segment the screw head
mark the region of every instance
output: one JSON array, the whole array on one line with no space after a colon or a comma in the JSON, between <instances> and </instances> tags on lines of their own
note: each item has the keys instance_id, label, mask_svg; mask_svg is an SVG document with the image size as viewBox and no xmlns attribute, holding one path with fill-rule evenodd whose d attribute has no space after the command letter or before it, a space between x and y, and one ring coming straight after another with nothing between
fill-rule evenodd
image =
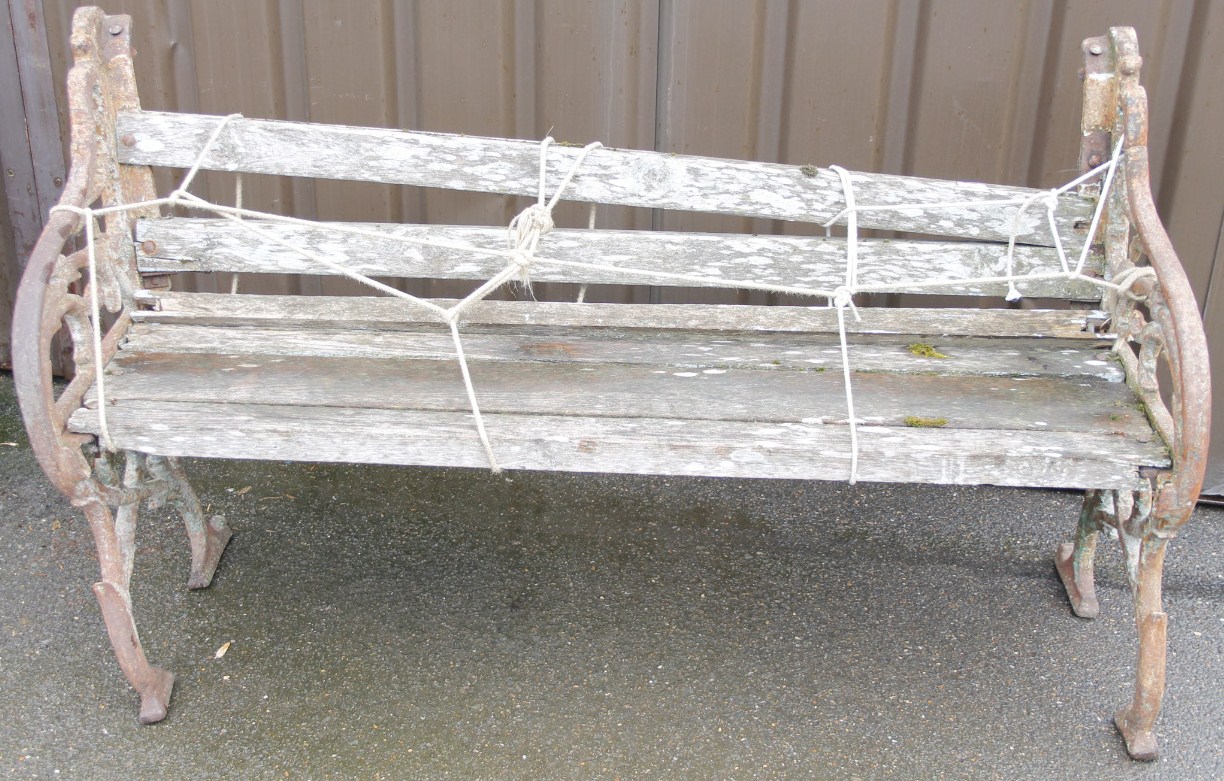
<instances>
[{"instance_id":1,"label":"screw head","mask_svg":"<svg viewBox=\"0 0 1224 781\"><path fill-rule=\"evenodd\" d=\"M157 250L158 246L156 242L152 240L144 240L141 245L141 249L145 254L150 255L154 254Z\"/></svg>"},{"instance_id":2,"label":"screw head","mask_svg":"<svg viewBox=\"0 0 1224 781\"><path fill-rule=\"evenodd\" d=\"M114 25L109 28L109 33L114 36L120 35L123 31L123 27L120 25Z\"/></svg>"},{"instance_id":3,"label":"screw head","mask_svg":"<svg viewBox=\"0 0 1224 781\"><path fill-rule=\"evenodd\" d=\"M135 145L136 139L134 135L130 133L126 133L120 140L123 145L127 147L131 147Z\"/></svg>"},{"instance_id":4,"label":"screw head","mask_svg":"<svg viewBox=\"0 0 1224 781\"><path fill-rule=\"evenodd\" d=\"M1103 47L1098 43L1094 43L1089 46L1089 52L1093 55L1101 55L1103 52Z\"/></svg>"}]
</instances>

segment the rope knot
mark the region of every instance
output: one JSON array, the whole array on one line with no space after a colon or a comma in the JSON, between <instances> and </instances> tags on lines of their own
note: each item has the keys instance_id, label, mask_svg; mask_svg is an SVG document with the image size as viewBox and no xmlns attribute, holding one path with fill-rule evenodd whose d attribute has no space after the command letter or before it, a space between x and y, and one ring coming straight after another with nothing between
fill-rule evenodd
<instances>
[{"instance_id":1,"label":"rope knot","mask_svg":"<svg viewBox=\"0 0 1224 781\"><path fill-rule=\"evenodd\" d=\"M861 321L861 318L853 301L853 292L848 287L840 286L834 290L832 298L830 300L832 306L840 311L849 308L856 321Z\"/></svg>"},{"instance_id":2,"label":"rope knot","mask_svg":"<svg viewBox=\"0 0 1224 781\"><path fill-rule=\"evenodd\" d=\"M534 250L539 238L551 231L555 226L550 208L543 204L537 203L529 206L513 218L509 225L511 233L512 245L517 248Z\"/></svg>"}]
</instances>

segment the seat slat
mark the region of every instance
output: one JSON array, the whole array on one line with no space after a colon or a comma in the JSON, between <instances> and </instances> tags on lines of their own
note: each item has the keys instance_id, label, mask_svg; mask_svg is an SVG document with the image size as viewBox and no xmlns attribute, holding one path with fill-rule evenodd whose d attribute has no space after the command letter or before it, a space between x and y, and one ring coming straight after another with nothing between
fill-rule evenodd
<instances>
[{"instance_id":1,"label":"seat slat","mask_svg":"<svg viewBox=\"0 0 1224 781\"><path fill-rule=\"evenodd\" d=\"M370 181L534 197L538 186L539 143L530 141L252 119L233 119L203 161L202 168L289 176ZM808 176L800 166L737 161L655 152L602 149L590 153L565 195L570 200L825 223L845 207L840 177L825 167ZM129 111L117 116L118 137L131 140L117 147L121 163L189 168L222 118L214 116ZM1034 189L853 172L851 179L858 205L901 205L1025 198L1041 192ZM935 210L865 211L858 218L862 227L985 240L1007 240L1015 224L1015 208L986 206ZM1074 225L1089 221L1093 203L1076 195L1061 196L1056 225L1065 245L1078 248L1084 236ZM1048 246L1053 242L1040 204L1020 219L1019 242ZM557 146L549 151L549 182L557 185L581 150Z\"/></svg>"},{"instance_id":2,"label":"seat slat","mask_svg":"<svg viewBox=\"0 0 1224 781\"><path fill-rule=\"evenodd\" d=\"M594 361L486 361L475 346L469 349L469 362L482 412L495 413L777 422L821 419L830 424L845 424L846 408L841 372L734 366L716 369L648 363L601 363ZM455 360L354 357L145 352L136 344L116 357L106 386L108 398L121 407L133 401L170 401L446 411L465 412L470 407ZM869 373L855 374L854 389L857 417L869 424L905 426L907 418L943 421L946 427L1008 431L1078 431L1149 440L1154 436L1141 408L1124 384L1089 378ZM85 405L96 406L96 396L90 394Z\"/></svg>"},{"instance_id":3,"label":"seat slat","mask_svg":"<svg viewBox=\"0 0 1224 781\"><path fill-rule=\"evenodd\" d=\"M836 310L821 307L660 304L643 305L485 300L465 310L461 321L467 325L642 329L680 329L701 332L837 333ZM437 322L435 318L410 302L390 297L338 297L251 295L141 291L140 299L149 309L131 312L136 322L218 324L287 327L351 327L396 330ZM902 334L916 336L963 336L1051 338L1100 342L1113 341L1109 336L1085 330L1088 313L1082 310L943 309L865 308L859 310L863 320L845 319L850 334ZM435 303L448 307L456 302L439 298Z\"/></svg>"},{"instance_id":4,"label":"seat slat","mask_svg":"<svg viewBox=\"0 0 1224 781\"><path fill-rule=\"evenodd\" d=\"M730 280L832 290L846 281L846 242L843 238L558 229L543 237L537 255L544 258L677 273L713 279L719 283L649 277L626 270L593 270L551 265L541 259L532 269L533 281L725 287ZM333 229L355 228L397 236L504 251L507 247L506 228L346 223L292 224L260 221L259 230L323 256L344 267L367 276L483 280L505 267L506 259L448 247L426 246L339 232ZM335 275L339 272L223 219L172 218L142 221L137 228L138 264L144 273L170 273L183 271ZM858 283L863 286L886 285L880 292L1003 296L1007 285L971 283L975 279L1000 276L1005 247L997 243L914 241L867 239L858 243ZM1037 280L1018 284L1028 296L1085 300L1100 299L1100 289L1087 281ZM1016 274L1050 273L1062 270L1056 251L1049 248L1017 247L1014 268ZM929 286L913 283L931 280L966 280L960 284ZM1085 270L1100 274L1103 260L1095 256Z\"/></svg>"},{"instance_id":5,"label":"seat slat","mask_svg":"<svg viewBox=\"0 0 1224 781\"><path fill-rule=\"evenodd\" d=\"M471 361L584 363L599 369L609 364L636 364L656 368L703 371L742 368L813 371L840 370L841 349L836 335L716 334L670 330L605 331L593 333L562 329L543 330L509 326L490 332L466 332L462 337L465 353ZM1098 378L1120 384L1124 378L1120 365L1111 356L1108 342L1008 340L945 336L931 345L896 336L861 336L849 347L854 372L1023 377ZM146 323L134 326L126 340L125 351L148 353L241 355L262 358L317 356L402 359L453 359L454 347L450 332L443 327L390 333L351 329L241 328L207 325ZM921 355L929 347L938 357Z\"/></svg>"},{"instance_id":6,"label":"seat slat","mask_svg":"<svg viewBox=\"0 0 1224 781\"><path fill-rule=\"evenodd\" d=\"M118 448L166 455L250 459L478 467L487 467L487 459L475 436L469 413L288 406L134 401L107 409L108 429ZM613 473L700 475L723 477L812 479L842 481L849 477L849 435L845 426L740 422L489 414L484 417L503 468ZM1041 487L1138 489L1140 467L1168 465L1163 447L1113 435L1055 432L1015 432L1001 438L997 431L860 426L859 479L864 481L1010 485ZM73 431L97 434L97 411L80 408L68 423Z\"/></svg>"}]
</instances>

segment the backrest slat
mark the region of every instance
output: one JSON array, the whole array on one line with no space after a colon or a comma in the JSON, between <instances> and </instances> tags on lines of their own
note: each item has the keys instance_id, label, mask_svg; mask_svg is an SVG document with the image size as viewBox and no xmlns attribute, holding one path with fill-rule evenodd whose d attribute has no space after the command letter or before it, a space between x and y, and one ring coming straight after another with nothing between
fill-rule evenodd
<instances>
[{"instance_id":1,"label":"backrest slat","mask_svg":"<svg viewBox=\"0 0 1224 781\"><path fill-rule=\"evenodd\" d=\"M615 304L484 300L464 312L463 327L496 326L595 329L674 329L698 332L718 331L838 334L836 311L822 307L671 304ZM352 327L394 330L427 324L440 325L436 317L405 301L389 297L251 295L142 291L139 298L150 306L132 313L136 322L296 327ZM860 320L846 318L847 333L860 335L968 336L1070 339L1081 341L1110 342L1111 336L1085 329L1087 313L1081 310L975 309L911 309L873 308ZM437 300L444 307L456 302Z\"/></svg>"},{"instance_id":2,"label":"backrest slat","mask_svg":"<svg viewBox=\"0 0 1224 781\"><path fill-rule=\"evenodd\" d=\"M537 195L540 143L531 141L252 119L231 119L203 162L203 169L330 179L358 180L513 195ZM823 223L840 213L846 203L839 176L827 168L738 161L643 151L597 149L588 156L564 195L567 200ZM192 165L222 118L214 116L145 112L121 113L117 119L120 163L186 168ZM972 206L947 209L860 212L860 227L983 240L1007 240L1015 223L1016 207ZM900 205L1026 198L1042 192L1034 189L864 173L850 174L857 205ZM1093 202L1075 195L1063 195L1057 215L1058 232L1065 246L1080 247ZM1019 220L1018 242L1049 247L1053 245L1043 206L1037 203ZM581 150L559 145L549 149L549 187L556 187Z\"/></svg>"},{"instance_id":3,"label":"backrest slat","mask_svg":"<svg viewBox=\"0 0 1224 781\"><path fill-rule=\"evenodd\" d=\"M660 232L557 229L543 237L530 275L535 281L607 284L648 284L693 287L726 287L696 279L734 280L830 291L846 281L846 241L841 238ZM336 228L351 227L396 236L500 250L507 248L506 228L348 223L299 224L258 221L259 230L295 246L305 247L357 273L377 277L485 280L506 266L506 259L453 248L421 245L339 232ZM221 218L169 218L140 221L137 232L139 270L148 273L173 273L182 271L335 275L337 271ZM994 243L865 239L859 243L858 285L889 285L883 292L1002 296L1007 290L1003 284L920 286L913 281L935 279L968 280L999 275L997 264L1004 247ZM1024 295L1083 300L1099 298L1100 292L1089 282L1058 279L1018 283ZM1019 275L1060 270L1058 257L1053 249L1021 246L1016 248L1015 269ZM592 269L550 265L546 258L614 266L619 269ZM634 274L635 268L691 275L694 279L669 279ZM1099 257L1087 270L1101 272Z\"/></svg>"}]
</instances>

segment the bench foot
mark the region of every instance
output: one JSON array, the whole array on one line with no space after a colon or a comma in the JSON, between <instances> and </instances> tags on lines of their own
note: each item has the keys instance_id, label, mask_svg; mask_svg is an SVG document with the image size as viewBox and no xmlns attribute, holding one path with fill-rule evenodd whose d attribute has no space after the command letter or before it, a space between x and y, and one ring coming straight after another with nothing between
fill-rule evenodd
<instances>
[{"instance_id":1,"label":"bench foot","mask_svg":"<svg viewBox=\"0 0 1224 781\"><path fill-rule=\"evenodd\" d=\"M1129 706L1118 711L1114 717L1114 723L1125 743L1127 752L1132 759L1142 761L1154 761L1160 756L1154 731L1149 728L1144 728L1131 717L1131 710Z\"/></svg>"},{"instance_id":2,"label":"bench foot","mask_svg":"<svg viewBox=\"0 0 1224 781\"><path fill-rule=\"evenodd\" d=\"M1055 562L1056 568L1067 593L1073 612L1081 618L1094 619L1099 615L1099 605L1095 592L1093 572L1091 568L1076 570L1075 557L1075 545L1071 543L1063 543L1057 547Z\"/></svg>"},{"instance_id":3,"label":"bench foot","mask_svg":"<svg viewBox=\"0 0 1224 781\"><path fill-rule=\"evenodd\" d=\"M196 536L189 531L192 553L191 565L188 582L188 589L201 589L209 586L226 547L233 533L227 526L223 517L217 514L206 524L203 535Z\"/></svg>"},{"instance_id":4,"label":"bench foot","mask_svg":"<svg viewBox=\"0 0 1224 781\"><path fill-rule=\"evenodd\" d=\"M1163 613L1153 613L1144 617L1141 623L1139 658L1136 690L1133 702L1115 714L1114 723L1125 742L1128 753L1133 759L1148 761L1155 760L1159 754L1154 729L1163 696L1167 623L1167 615Z\"/></svg>"},{"instance_id":5,"label":"bench foot","mask_svg":"<svg viewBox=\"0 0 1224 781\"><path fill-rule=\"evenodd\" d=\"M148 662L138 635L132 614L127 590L113 583L103 582L94 583L93 588L102 612L110 641L118 662L129 682L141 696L140 721L145 724L158 722L166 717L174 680L174 676L166 670L152 666Z\"/></svg>"},{"instance_id":6,"label":"bench foot","mask_svg":"<svg viewBox=\"0 0 1224 781\"><path fill-rule=\"evenodd\" d=\"M207 520L200 501L188 481L185 472L177 458L148 456L149 470L171 485L171 500L182 516L186 529L191 549L191 563L187 585L189 589L202 589L210 585L224 551L233 534L223 516L217 515Z\"/></svg>"},{"instance_id":7,"label":"bench foot","mask_svg":"<svg viewBox=\"0 0 1224 781\"><path fill-rule=\"evenodd\" d=\"M1154 729L1161 708L1165 685L1167 629L1167 615L1161 608L1161 580L1166 540L1155 535L1139 539L1123 531L1121 535L1134 596L1139 641L1135 691L1132 702L1114 716L1115 725L1125 741L1128 753L1133 759L1150 761L1158 757L1158 749Z\"/></svg>"},{"instance_id":8,"label":"bench foot","mask_svg":"<svg viewBox=\"0 0 1224 781\"><path fill-rule=\"evenodd\" d=\"M1075 542L1060 544L1056 551L1055 565L1067 593L1073 612L1080 617L1090 619L1096 618L1099 613L1099 604L1095 593L1094 576L1094 555L1101 525L1099 514L1105 511L1102 501L1102 492L1087 490L1079 518Z\"/></svg>"}]
</instances>

